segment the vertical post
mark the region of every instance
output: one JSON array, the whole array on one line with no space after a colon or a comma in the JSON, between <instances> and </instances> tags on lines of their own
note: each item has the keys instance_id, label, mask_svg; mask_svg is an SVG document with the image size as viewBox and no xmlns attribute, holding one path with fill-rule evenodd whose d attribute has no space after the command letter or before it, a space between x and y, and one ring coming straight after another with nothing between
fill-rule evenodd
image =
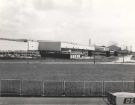
<instances>
[{"instance_id":1,"label":"vertical post","mask_svg":"<svg viewBox=\"0 0 135 105\"><path fill-rule=\"evenodd\" d=\"M42 81L43 87L42 85L43 91L42 95L43 97L45 93L44 86L44 81Z\"/></svg>"},{"instance_id":2,"label":"vertical post","mask_svg":"<svg viewBox=\"0 0 135 105\"><path fill-rule=\"evenodd\" d=\"M104 92L104 96L106 96L106 83L105 85L106 82L104 80L103 88Z\"/></svg>"},{"instance_id":3,"label":"vertical post","mask_svg":"<svg viewBox=\"0 0 135 105\"><path fill-rule=\"evenodd\" d=\"M130 47L130 55L132 52L132 44Z\"/></svg>"},{"instance_id":4,"label":"vertical post","mask_svg":"<svg viewBox=\"0 0 135 105\"><path fill-rule=\"evenodd\" d=\"M127 90L129 93L129 83L131 82L127 82L128 86Z\"/></svg>"},{"instance_id":5,"label":"vertical post","mask_svg":"<svg viewBox=\"0 0 135 105\"><path fill-rule=\"evenodd\" d=\"M134 93L135 91L135 77L134 79Z\"/></svg>"},{"instance_id":6,"label":"vertical post","mask_svg":"<svg viewBox=\"0 0 135 105\"><path fill-rule=\"evenodd\" d=\"M123 64L124 62L124 48L123 50Z\"/></svg>"},{"instance_id":7,"label":"vertical post","mask_svg":"<svg viewBox=\"0 0 135 105\"><path fill-rule=\"evenodd\" d=\"M22 96L22 81L24 80L20 80L20 96Z\"/></svg>"},{"instance_id":8,"label":"vertical post","mask_svg":"<svg viewBox=\"0 0 135 105\"><path fill-rule=\"evenodd\" d=\"M91 39L89 39L89 46L91 46Z\"/></svg>"},{"instance_id":9,"label":"vertical post","mask_svg":"<svg viewBox=\"0 0 135 105\"><path fill-rule=\"evenodd\" d=\"M85 84L85 80L83 83L83 96L85 96L85 91L86 87Z\"/></svg>"},{"instance_id":10,"label":"vertical post","mask_svg":"<svg viewBox=\"0 0 135 105\"><path fill-rule=\"evenodd\" d=\"M104 96L104 81L102 81L102 96Z\"/></svg>"},{"instance_id":11,"label":"vertical post","mask_svg":"<svg viewBox=\"0 0 135 105\"><path fill-rule=\"evenodd\" d=\"M65 96L65 87L66 89L65 84L65 79L63 82L63 96Z\"/></svg>"},{"instance_id":12,"label":"vertical post","mask_svg":"<svg viewBox=\"0 0 135 105\"><path fill-rule=\"evenodd\" d=\"M29 51L29 41L27 41L27 48L28 46L27 51L27 63L29 63L28 53Z\"/></svg>"},{"instance_id":13,"label":"vertical post","mask_svg":"<svg viewBox=\"0 0 135 105\"><path fill-rule=\"evenodd\" d=\"M1 95L1 89L2 85L1 87L2 84L0 79L0 97Z\"/></svg>"},{"instance_id":14,"label":"vertical post","mask_svg":"<svg viewBox=\"0 0 135 105\"><path fill-rule=\"evenodd\" d=\"M97 85L97 81L95 82L96 84L96 90L95 94L96 92L95 97L97 95L98 97L98 90Z\"/></svg>"},{"instance_id":15,"label":"vertical post","mask_svg":"<svg viewBox=\"0 0 135 105\"><path fill-rule=\"evenodd\" d=\"M122 93L125 89L124 88L124 80L122 80Z\"/></svg>"},{"instance_id":16,"label":"vertical post","mask_svg":"<svg viewBox=\"0 0 135 105\"><path fill-rule=\"evenodd\" d=\"M94 65L95 63L95 50L94 52Z\"/></svg>"}]
</instances>

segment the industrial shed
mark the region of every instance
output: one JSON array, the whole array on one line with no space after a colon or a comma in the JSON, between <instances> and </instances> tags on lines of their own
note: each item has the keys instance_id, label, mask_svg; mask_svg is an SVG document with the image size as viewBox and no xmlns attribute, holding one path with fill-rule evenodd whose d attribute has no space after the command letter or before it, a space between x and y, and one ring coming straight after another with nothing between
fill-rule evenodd
<instances>
[{"instance_id":1,"label":"industrial shed","mask_svg":"<svg viewBox=\"0 0 135 105\"><path fill-rule=\"evenodd\" d=\"M30 58L30 56L33 57L37 56L38 52L38 43L39 42L30 40L22 39L12 39L0 38L0 57L16 58L25 58L29 56Z\"/></svg>"},{"instance_id":2,"label":"industrial shed","mask_svg":"<svg viewBox=\"0 0 135 105\"><path fill-rule=\"evenodd\" d=\"M95 50L94 46L88 46L75 43L66 42L58 41L38 41L39 43L39 48L38 48L40 53L42 57L46 57L59 58L75 59L80 58L86 56L91 56L91 52Z\"/></svg>"},{"instance_id":3,"label":"industrial shed","mask_svg":"<svg viewBox=\"0 0 135 105\"><path fill-rule=\"evenodd\" d=\"M38 50L38 42L30 41L27 42L23 41L19 41L15 40L17 41L5 40L0 40L0 51L23 51L34 50Z\"/></svg>"}]
</instances>

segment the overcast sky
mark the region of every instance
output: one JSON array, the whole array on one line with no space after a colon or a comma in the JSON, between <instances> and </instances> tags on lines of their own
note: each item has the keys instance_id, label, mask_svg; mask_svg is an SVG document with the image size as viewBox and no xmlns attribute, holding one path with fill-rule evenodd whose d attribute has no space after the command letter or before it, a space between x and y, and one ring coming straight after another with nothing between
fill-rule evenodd
<instances>
[{"instance_id":1,"label":"overcast sky","mask_svg":"<svg viewBox=\"0 0 135 105\"><path fill-rule=\"evenodd\" d=\"M91 39L93 43L100 45L104 45L113 43L117 43L121 46L124 45L128 45L128 46L132 45L135 50L135 0L0 0L0 37L13 38L21 38L41 40L57 40L73 42L84 44L88 44L88 39L92 38Z\"/></svg>"}]
</instances>

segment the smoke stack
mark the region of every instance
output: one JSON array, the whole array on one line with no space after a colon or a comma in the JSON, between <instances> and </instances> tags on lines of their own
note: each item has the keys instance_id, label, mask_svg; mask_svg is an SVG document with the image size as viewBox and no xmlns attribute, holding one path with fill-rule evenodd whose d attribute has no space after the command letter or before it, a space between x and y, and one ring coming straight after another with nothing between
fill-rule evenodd
<instances>
[{"instance_id":1,"label":"smoke stack","mask_svg":"<svg viewBox=\"0 0 135 105\"><path fill-rule=\"evenodd\" d=\"M91 46L91 39L89 39L89 46Z\"/></svg>"},{"instance_id":2,"label":"smoke stack","mask_svg":"<svg viewBox=\"0 0 135 105\"><path fill-rule=\"evenodd\" d=\"M132 52L132 44L130 47L130 52Z\"/></svg>"}]
</instances>

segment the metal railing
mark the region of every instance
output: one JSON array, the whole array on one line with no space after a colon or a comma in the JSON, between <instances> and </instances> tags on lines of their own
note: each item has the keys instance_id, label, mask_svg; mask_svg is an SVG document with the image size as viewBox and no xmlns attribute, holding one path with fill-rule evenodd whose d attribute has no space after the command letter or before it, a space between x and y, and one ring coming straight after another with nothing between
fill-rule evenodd
<instances>
[{"instance_id":1,"label":"metal railing","mask_svg":"<svg viewBox=\"0 0 135 105\"><path fill-rule=\"evenodd\" d=\"M0 96L20 96L25 97L25 96L29 97L33 96L32 97L40 96L38 97L59 96L65 96L86 97L95 96L93 97L107 96L107 92L123 92L121 91L130 92L135 92L135 82L133 81L47 81L29 80L19 80L15 79L15 80L6 79L4 80L0 80Z\"/></svg>"}]
</instances>

